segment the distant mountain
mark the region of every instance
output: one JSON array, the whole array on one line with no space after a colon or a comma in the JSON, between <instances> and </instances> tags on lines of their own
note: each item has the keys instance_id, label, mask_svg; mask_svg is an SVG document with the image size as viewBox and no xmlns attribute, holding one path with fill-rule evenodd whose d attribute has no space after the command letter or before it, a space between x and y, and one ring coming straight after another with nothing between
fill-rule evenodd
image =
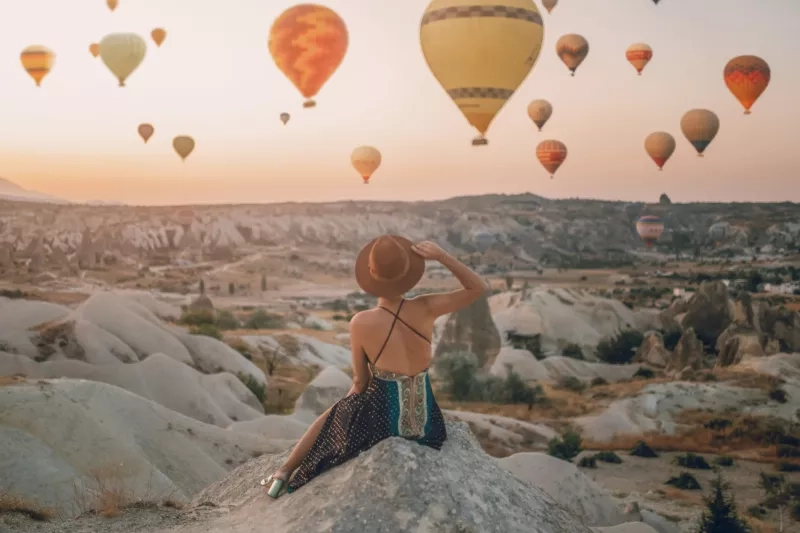
<instances>
[{"instance_id":1,"label":"distant mountain","mask_svg":"<svg viewBox=\"0 0 800 533\"><path fill-rule=\"evenodd\" d=\"M61 204L71 204L72 202L46 194L27 190L12 182L0 177L0 199L5 200L42 203Z\"/></svg>"}]
</instances>

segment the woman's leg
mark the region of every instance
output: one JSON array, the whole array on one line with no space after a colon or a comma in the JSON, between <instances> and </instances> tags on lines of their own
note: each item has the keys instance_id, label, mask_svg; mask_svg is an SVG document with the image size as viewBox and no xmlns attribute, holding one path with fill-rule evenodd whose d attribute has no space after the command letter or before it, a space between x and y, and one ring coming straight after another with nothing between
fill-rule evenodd
<instances>
[{"instance_id":1,"label":"woman's leg","mask_svg":"<svg viewBox=\"0 0 800 533\"><path fill-rule=\"evenodd\" d=\"M285 462L273 477L279 479L287 480L291 475L300 465L310 451L329 415L331 407L315 420L299 440Z\"/></svg>"}]
</instances>

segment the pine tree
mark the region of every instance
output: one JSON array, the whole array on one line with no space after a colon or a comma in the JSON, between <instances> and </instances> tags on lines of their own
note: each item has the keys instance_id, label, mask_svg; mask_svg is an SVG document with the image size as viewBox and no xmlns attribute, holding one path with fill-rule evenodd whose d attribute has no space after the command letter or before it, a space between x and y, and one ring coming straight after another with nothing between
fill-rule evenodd
<instances>
[{"instance_id":1,"label":"pine tree","mask_svg":"<svg viewBox=\"0 0 800 533\"><path fill-rule=\"evenodd\" d=\"M738 517L735 501L730 492L729 484L724 481L719 470L717 476L712 482L711 493L703 499L707 508L701 516L696 533L752 533L748 525Z\"/></svg>"}]
</instances>

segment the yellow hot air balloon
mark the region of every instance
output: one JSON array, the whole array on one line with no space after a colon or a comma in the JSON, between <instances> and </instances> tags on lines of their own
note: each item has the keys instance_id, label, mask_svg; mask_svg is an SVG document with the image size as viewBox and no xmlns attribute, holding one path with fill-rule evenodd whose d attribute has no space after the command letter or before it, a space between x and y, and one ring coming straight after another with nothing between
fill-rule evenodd
<instances>
[{"instance_id":1,"label":"yellow hot air balloon","mask_svg":"<svg viewBox=\"0 0 800 533\"><path fill-rule=\"evenodd\" d=\"M567 156L567 148L562 142L555 140L544 140L537 146L536 155L540 162L550 174L552 179L557 170L563 163Z\"/></svg>"},{"instance_id":2,"label":"yellow hot air balloon","mask_svg":"<svg viewBox=\"0 0 800 533\"><path fill-rule=\"evenodd\" d=\"M533 0L431 0L421 21L420 36L423 53L430 70L472 126L480 132L480 136L473 141L472 145L486 145L485 135L493 119L529 74L540 54L544 30L541 16Z\"/></svg>"},{"instance_id":3,"label":"yellow hot air balloon","mask_svg":"<svg viewBox=\"0 0 800 533\"><path fill-rule=\"evenodd\" d=\"M154 133L154 128L151 124L143 123L138 126L138 132L146 145L149 139Z\"/></svg>"},{"instance_id":4,"label":"yellow hot air balloon","mask_svg":"<svg viewBox=\"0 0 800 533\"><path fill-rule=\"evenodd\" d=\"M20 59L23 67L35 82L36 86L40 86L43 79L51 71L54 61L55 54L49 48L39 45L33 45L25 48L20 55Z\"/></svg>"},{"instance_id":5,"label":"yellow hot air balloon","mask_svg":"<svg viewBox=\"0 0 800 533\"><path fill-rule=\"evenodd\" d=\"M112 12L118 7L118 0L106 0L107 5Z\"/></svg>"},{"instance_id":6,"label":"yellow hot air balloon","mask_svg":"<svg viewBox=\"0 0 800 533\"><path fill-rule=\"evenodd\" d=\"M194 139L190 136L176 136L173 140L173 145L175 152L180 156L183 161L192 153L195 147L195 143Z\"/></svg>"},{"instance_id":7,"label":"yellow hot air balloon","mask_svg":"<svg viewBox=\"0 0 800 533\"><path fill-rule=\"evenodd\" d=\"M545 9L550 13L552 12L553 8L557 5L558 1L559 0L542 0L542 4Z\"/></svg>"},{"instance_id":8,"label":"yellow hot air balloon","mask_svg":"<svg viewBox=\"0 0 800 533\"><path fill-rule=\"evenodd\" d=\"M160 47L167 35L166 31L162 28L156 28L151 31L151 36L156 45Z\"/></svg>"},{"instance_id":9,"label":"yellow hot air balloon","mask_svg":"<svg viewBox=\"0 0 800 533\"><path fill-rule=\"evenodd\" d=\"M552 106L548 101L539 99L541 100L533 100L529 105L527 109L528 114L531 119L537 126L539 131L542 131L542 128L552 115Z\"/></svg>"},{"instance_id":10,"label":"yellow hot air balloon","mask_svg":"<svg viewBox=\"0 0 800 533\"><path fill-rule=\"evenodd\" d=\"M98 43L93 43L89 46L89 50L92 56L96 58L99 54L100 47Z\"/></svg>"},{"instance_id":11,"label":"yellow hot air balloon","mask_svg":"<svg viewBox=\"0 0 800 533\"><path fill-rule=\"evenodd\" d=\"M767 88L771 78L771 70L767 62L756 56L746 55L736 57L730 60L726 65L723 72L724 80L728 88L744 107L746 114L751 114L750 108Z\"/></svg>"},{"instance_id":12,"label":"yellow hot air balloon","mask_svg":"<svg viewBox=\"0 0 800 533\"><path fill-rule=\"evenodd\" d=\"M634 67L639 75L641 75L642 71L652 58L653 53L651 47L644 43L637 43L630 45L626 51L626 58Z\"/></svg>"},{"instance_id":13,"label":"yellow hot air balloon","mask_svg":"<svg viewBox=\"0 0 800 533\"><path fill-rule=\"evenodd\" d=\"M708 110L702 109L693 109L684 114L680 124L683 134L696 150L698 154L698 157L702 157L705 150L718 133L720 125L719 119L716 114Z\"/></svg>"},{"instance_id":14,"label":"yellow hot air balloon","mask_svg":"<svg viewBox=\"0 0 800 533\"><path fill-rule=\"evenodd\" d=\"M324 6L312 4L300 4L285 10L274 22L270 30L268 45L271 54L277 66L306 99L303 106L309 108L316 105L313 99L341 64L347 51L349 39L346 25L336 12Z\"/></svg>"},{"instance_id":15,"label":"yellow hot air balloon","mask_svg":"<svg viewBox=\"0 0 800 533\"><path fill-rule=\"evenodd\" d=\"M280 119L285 126L291 118L289 113L284 112L280 114Z\"/></svg>"},{"instance_id":16,"label":"yellow hot air balloon","mask_svg":"<svg viewBox=\"0 0 800 533\"><path fill-rule=\"evenodd\" d=\"M556 44L556 50L557 54L564 64L569 68L573 77L576 70L581 64L587 56L589 51L589 44L583 36L575 34L568 34L560 37Z\"/></svg>"},{"instance_id":17,"label":"yellow hot air balloon","mask_svg":"<svg viewBox=\"0 0 800 533\"><path fill-rule=\"evenodd\" d=\"M120 88L125 86L125 81L141 63L145 56L147 47L144 39L138 35L131 33L116 33L105 36L100 43L100 57L109 70L118 78Z\"/></svg>"},{"instance_id":18,"label":"yellow hot air balloon","mask_svg":"<svg viewBox=\"0 0 800 533\"><path fill-rule=\"evenodd\" d=\"M381 154L376 148L369 146L361 146L354 149L351 155L351 162L356 171L363 177L364 184L368 184L371 176L378 168L383 160Z\"/></svg>"},{"instance_id":19,"label":"yellow hot air balloon","mask_svg":"<svg viewBox=\"0 0 800 533\"><path fill-rule=\"evenodd\" d=\"M647 153L653 160L661 171L667 161L673 154L676 147L676 142L673 136L665 132L653 132L646 137L644 145Z\"/></svg>"}]
</instances>

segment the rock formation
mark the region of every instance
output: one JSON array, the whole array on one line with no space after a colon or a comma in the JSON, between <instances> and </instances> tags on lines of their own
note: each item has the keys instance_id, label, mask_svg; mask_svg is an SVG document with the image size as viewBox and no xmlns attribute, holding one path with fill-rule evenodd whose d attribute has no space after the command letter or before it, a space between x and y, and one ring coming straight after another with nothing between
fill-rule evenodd
<instances>
[{"instance_id":1,"label":"rock formation","mask_svg":"<svg viewBox=\"0 0 800 533\"><path fill-rule=\"evenodd\" d=\"M476 356L481 367L493 361L500 349L501 343L500 335L492 317L487 297L483 296L470 306L446 317L435 349L435 356L446 352L461 351L471 352Z\"/></svg>"}]
</instances>

